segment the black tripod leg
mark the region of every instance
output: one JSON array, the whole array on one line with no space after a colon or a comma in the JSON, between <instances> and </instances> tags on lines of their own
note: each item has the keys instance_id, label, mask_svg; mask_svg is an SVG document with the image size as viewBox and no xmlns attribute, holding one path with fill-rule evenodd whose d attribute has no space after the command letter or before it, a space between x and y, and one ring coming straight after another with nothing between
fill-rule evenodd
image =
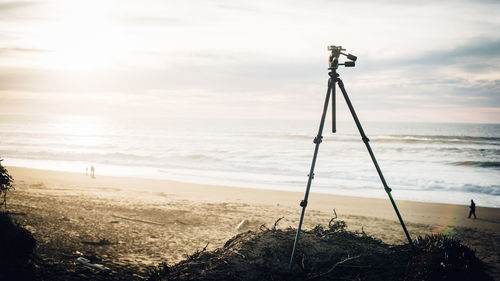
<instances>
[{"instance_id":1,"label":"black tripod leg","mask_svg":"<svg viewBox=\"0 0 500 281\"><path fill-rule=\"evenodd\" d=\"M336 133L336 87L332 87L332 123L332 133Z\"/></svg>"},{"instance_id":2,"label":"black tripod leg","mask_svg":"<svg viewBox=\"0 0 500 281\"><path fill-rule=\"evenodd\" d=\"M404 231L410 245L413 250L415 250L412 240L407 230L404 222L401 216L394 200L391 194L391 190L388 186L383 175L381 170L375 157L369 143L369 140L365 134L363 129L352 104L344 87L344 85L341 79L337 77L336 81L340 88L355 122L363 141L364 142L376 169L385 190L388 195L402 227Z\"/></svg>"},{"instance_id":3,"label":"black tripod leg","mask_svg":"<svg viewBox=\"0 0 500 281\"><path fill-rule=\"evenodd\" d=\"M301 214L294 243L289 266L289 271L292 271L294 265L295 259L296 250L300 235L300 233L307 204L310 189L312 181L314 177L314 172L315 164L317 156L319 150L319 146L322 141L322 134L326 116L328 107L329 99L331 94L331 90L335 87L335 82L331 77L328 81L328 88L326 96L318 133L313 142L316 143L314 152L307 185L304 200L301 201L300 205L302 208Z\"/></svg>"}]
</instances>

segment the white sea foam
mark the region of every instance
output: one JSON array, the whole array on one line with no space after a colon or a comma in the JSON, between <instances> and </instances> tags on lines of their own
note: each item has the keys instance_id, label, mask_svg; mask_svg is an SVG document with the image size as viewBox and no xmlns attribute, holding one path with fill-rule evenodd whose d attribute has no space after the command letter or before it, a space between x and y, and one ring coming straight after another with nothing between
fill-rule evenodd
<instances>
[{"instance_id":1,"label":"white sea foam","mask_svg":"<svg viewBox=\"0 0 500 281\"><path fill-rule=\"evenodd\" d=\"M155 123L147 120L109 120L83 117L45 118L0 115L0 156L5 159L5 165L83 172L92 164L96 166L98 174L159 178L234 186L303 191L306 184L314 147L312 140L317 133L318 121L241 121L159 120ZM373 150L388 183L397 199L467 204L471 198L483 206L500 207L500 124L431 124L409 123L373 123L367 122L363 124ZM375 197L385 197L380 181L364 145L352 122L339 123L337 134L331 134L326 126L317 162L312 192L317 192Z\"/></svg>"}]
</instances>

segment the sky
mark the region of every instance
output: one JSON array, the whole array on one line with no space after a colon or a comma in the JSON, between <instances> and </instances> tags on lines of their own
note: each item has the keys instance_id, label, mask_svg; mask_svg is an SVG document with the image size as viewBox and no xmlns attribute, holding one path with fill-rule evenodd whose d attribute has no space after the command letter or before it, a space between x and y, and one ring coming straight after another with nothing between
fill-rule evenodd
<instances>
[{"instance_id":1,"label":"sky","mask_svg":"<svg viewBox=\"0 0 500 281\"><path fill-rule=\"evenodd\" d=\"M329 45L340 45L359 58L356 67L338 69L361 120L382 121L500 123L500 1L422 0L416 1L374 0L329 1L325 0L295 1L190 0L174 1L87 0L33 1L0 1L0 111L4 114L111 116L137 116L148 118L319 119L327 87ZM351 117L338 96L338 119L347 120Z\"/></svg>"}]
</instances>

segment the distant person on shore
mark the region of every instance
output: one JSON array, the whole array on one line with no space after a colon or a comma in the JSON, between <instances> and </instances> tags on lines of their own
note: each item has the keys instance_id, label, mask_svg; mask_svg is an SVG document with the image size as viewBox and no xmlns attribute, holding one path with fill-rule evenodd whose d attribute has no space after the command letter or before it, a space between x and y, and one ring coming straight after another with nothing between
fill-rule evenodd
<instances>
[{"instance_id":1,"label":"distant person on shore","mask_svg":"<svg viewBox=\"0 0 500 281\"><path fill-rule=\"evenodd\" d=\"M93 165L91 165L90 169L91 173L91 177L94 178L95 178L95 169Z\"/></svg>"},{"instance_id":2,"label":"distant person on shore","mask_svg":"<svg viewBox=\"0 0 500 281\"><path fill-rule=\"evenodd\" d=\"M88 176L88 167L86 167L86 176Z\"/></svg>"},{"instance_id":3,"label":"distant person on shore","mask_svg":"<svg viewBox=\"0 0 500 281\"><path fill-rule=\"evenodd\" d=\"M471 198L471 203L469 207L470 209L470 210L468 218L471 218L472 214L474 217L474 219L476 219L476 215L475 212L476 206L473 200Z\"/></svg>"}]
</instances>

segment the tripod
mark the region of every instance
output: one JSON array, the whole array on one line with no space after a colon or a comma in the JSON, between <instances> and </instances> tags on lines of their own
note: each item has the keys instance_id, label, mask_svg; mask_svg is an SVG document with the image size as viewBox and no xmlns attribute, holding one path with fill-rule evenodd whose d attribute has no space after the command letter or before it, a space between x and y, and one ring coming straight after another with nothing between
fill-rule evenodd
<instances>
[{"instance_id":1,"label":"tripod","mask_svg":"<svg viewBox=\"0 0 500 281\"><path fill-rule=\"evenodd\" d=\"M343 53L344 49L340 46L329 46L328 49L331 53L329 60L329 73L328 86L318 133L314 139L315 147L307 184L304 200L299 203L302 209L295 239L289 265L289 271L292 271L295 261L295 256L306 207L308 202L309 193L312 181L314 177L314 170L319 147L323 137L322 134L330 97L332 94L332 132L336 133L336 116L335 112L336 108L335 101L336 85L337 83L343 95L365 145L368 151L386 192L390 200L405 234L412 249L414 250L413 243L391 194L391 190L388 186L370 146L368 137L366 136L352 104L344 87L344 83L339 77L337 71L339 64L348 67L354 67L357 57L353 55ZM339 59L340 55L345 55L350 61L343 63L339 63Z\"/></svg>"}]
</instances>

